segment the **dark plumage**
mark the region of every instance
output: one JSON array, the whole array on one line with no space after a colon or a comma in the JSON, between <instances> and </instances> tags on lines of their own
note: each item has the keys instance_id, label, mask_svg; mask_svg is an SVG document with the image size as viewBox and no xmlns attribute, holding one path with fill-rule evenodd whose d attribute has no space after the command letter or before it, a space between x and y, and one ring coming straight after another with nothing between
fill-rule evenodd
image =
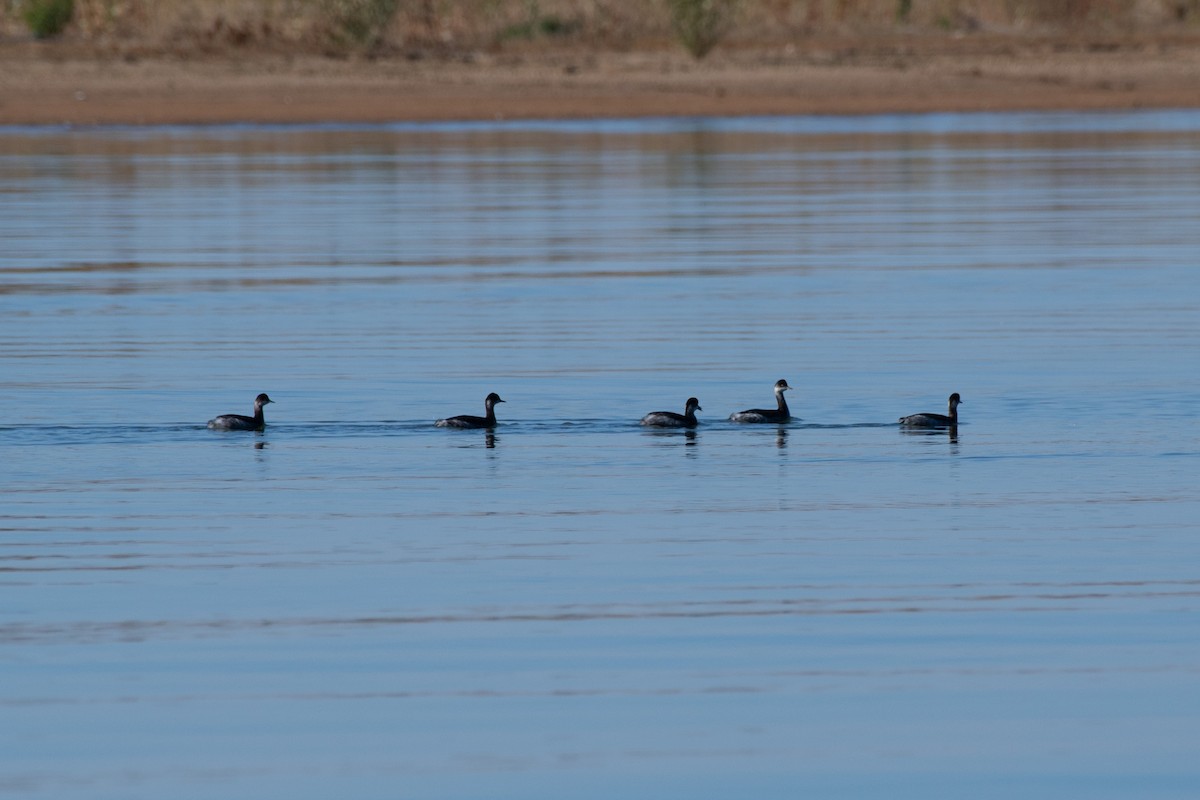
<instances>
[{"instance_id":1,"label":"dark plumage","mask_svg":"<svg viewBox=\"0 0 1200 800\"><path fill-rule=\"evenodd\" d=\"M471 415L462 415L436 420L435 425L439 427L460 428L492 428L496 426L497 422L494 410L495 404L505 402L499 395L493 392L485 398L485 404L486 416L482 417Z\"/></svg>"},{"instance_id":2,"label":"dark plumage","mask_svg":"<svg viewBox=\"0 0 1200 800\"><path fill-rule=\"evenodd\" d=\"M695 412L702 409L697 398L691 397L686 401L684 414L667 411L652 412L643 417L639 423L644 426L661 427L696 427L698 423Z\"/></svg>"},{"instance_id":3,"label":"dark plumage","mask_svg":"<svg viewBox=\"0 0 1200 800\"><path fill-rule=\"evenodd\" d=\"M729 420L741 423L780 423L791 420L790 412L783 393L791 388L784 379L780 379L774 386L774 391L777 402L777 409L751 409L731 414Z\"/></svg>"},{"instance_id":4,"label":"dark plumage","mask_svg":"<svg viewBox=\"0 0 1200 800\"><path fill-rule=\"evenodd\" d=\"M956 427L958 422L957 407L962 402L959 393L954 393L949 396L948 403L948 415L932 413L920 413L899 418L900 425L908 427L940 428L951 427Z\"/></svg>"},{"instance_id":5,"label":"dark plumage","mask_svg":"<svg viewBox=\"0 0 1200 800\"><path fill-rule=\"evenodd\" d=\"M233 414L220 415L209 421L206 426L211 430L234 431L262 431L266 425L262 406L273 402L266 393L262 393L257 396L254 402L254 416L249 416Z\"/></svg>"}]
</instances>

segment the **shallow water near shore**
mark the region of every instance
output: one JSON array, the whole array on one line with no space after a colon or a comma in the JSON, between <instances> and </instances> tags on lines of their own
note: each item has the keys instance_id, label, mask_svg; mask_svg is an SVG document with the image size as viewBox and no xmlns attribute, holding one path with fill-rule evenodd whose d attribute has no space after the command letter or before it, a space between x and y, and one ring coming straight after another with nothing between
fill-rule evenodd
<instances>
[{"instance_id":1,"label":"shallow water near shore","mask_svg":"<svg viewBox=\"0 0 1200 800\"><path fill-rule=\"evenodd\" d=\"M888 797L1193 797L1200 782L1200 650L1195 619L1200 608L1200 369L1200 112L268 128L11 129L0 132L0 632L0 792L29 797ZM770 406L776 379L789 381L792 423L749 426L726 421L733 410ZM249 413L256 393L271 394L264 433L213 433L204 422L219 413ZM903 431L899 415L944 409L952 391L964 397L957 431ZM654 431L636 424L649 410L679 411L692 394L703 406L697 431ZM436 429L435 418L482 411L488 391L504 397L494 432Z\"/></svg>"}]
</instances>

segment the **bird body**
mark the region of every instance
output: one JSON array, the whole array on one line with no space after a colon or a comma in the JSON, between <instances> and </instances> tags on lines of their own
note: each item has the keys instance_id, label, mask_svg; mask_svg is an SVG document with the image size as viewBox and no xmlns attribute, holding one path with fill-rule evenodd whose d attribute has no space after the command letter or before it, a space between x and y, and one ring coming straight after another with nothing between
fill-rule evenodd
<instances>
[{"instance_id":1,"label":"bird body","mask_svg":"<svg viewBox=\"0 0 1200 800\"><path fill-rule=\"evenodd\" d=\"M780 379L774 386L774 392L777 402L777 409L751 409L734 413L729 416L730 421L741 423L780 423L788 421L792 418L783 393L791 388L784 379Z\"/></svg>"},{"instance_id":2,"label":"bird body","mask_svg":"<svg viewBox=\"0 0 1200 800\"><path fill-rule=\"evenodd\" d=\"M434 424L438 427L465 429L492 428L496 426L497 422L494 410L495 404L504 402L497 393L492 392L485 399L485 407L486 415L482 417L473 415L461 415L437 420Z\"/></svg>"},{"instance_id":3,"label":"bird body","mask_svg":"<svg viewBox=\"0 0 1200 800\"><path fill-rule=\"evenodd\" d=\"M266 393L262 393L257 396L254 402L254 416L249 416L234 414L221 415L214 418L207 423L208 429L224 431L262 431L265 427L265 420L263 410L265 405L273 402Z\"/></svg>"},{"instance_id":4,"label":"bird body","mask_svg":"<svg viewBox=\"0 0 1200 800\"><path fill-rule=\"evenodd\" d=\"M898 420L900 425L907 427L936 428L956 427L958 423L957 407L962 402L959 393L953 393L948 400L948 415L925 412L902 417Z\"/></svg>"},{"instance_id":5,"label":"bird body","mask_svg":"<svg viewBox=\"0 0 1200 800\"><path fill-rule=\"evenodd\" d=\"M639 423L644 426L676 428L681 427L694 428L698 423L695 412L702 409L697 398L691 397L686 401L684 414L667 411L652 412L644 416Z\"/></svg>"}]
</instances>

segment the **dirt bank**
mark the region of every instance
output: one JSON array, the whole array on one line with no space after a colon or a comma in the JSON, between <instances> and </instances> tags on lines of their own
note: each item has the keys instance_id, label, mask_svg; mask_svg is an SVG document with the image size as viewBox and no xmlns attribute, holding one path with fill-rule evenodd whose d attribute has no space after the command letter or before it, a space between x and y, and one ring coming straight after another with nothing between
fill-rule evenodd
<instances>
[{"instance_id":1,"label":"dirt bank","mask_svg":"<svg viewBox=\"0 0 1200 800\"><path fill-rule=\"evenodd\" d=\"M563 48L513 54L477 53L449 58L400 53L380 58L331 58L314 54L238 53L104 57L46 43L20 42L0 46L0 124L98 124L366 122L516 118L577 118L660 115L850 114L888 112L1042 109L1108 109L1200 107L1200 36L1092 40L971 36L813 39L780 47L728 49L698 61L669 46L624 52Z\"/></svg>"}]
</instances>

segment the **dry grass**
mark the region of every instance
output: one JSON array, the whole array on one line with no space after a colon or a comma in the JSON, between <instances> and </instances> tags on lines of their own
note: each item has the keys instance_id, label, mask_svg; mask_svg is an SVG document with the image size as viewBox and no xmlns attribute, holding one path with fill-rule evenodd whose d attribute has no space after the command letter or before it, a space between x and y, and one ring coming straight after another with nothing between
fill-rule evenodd
<instances>
[{"instance_id":1,"label":"dry grass","mask_svg":"<svg viewBox=\"0 0 1200 800\"><path fill-rule=\"evenodd\" d=\"M64 43L101 55L112 52L130 55L227 53L248 49L266 52L333 54L351 52L457 55L485 51L573 48L601 51L675 46L667 0L204 0L75 0L75 16L63 37ZM1110 36L1174 30L1193 34L1200 26L1200 0L738 0L735 15L722 43L730 48L787 46L813 36L940 35L983 32L999 36L1057 35ZM0 36L11 42L30 38L19 13L23 4L34 0L0 0ZM360 11L367 27L349 18Z\"/></svg>"}]
</instances>

